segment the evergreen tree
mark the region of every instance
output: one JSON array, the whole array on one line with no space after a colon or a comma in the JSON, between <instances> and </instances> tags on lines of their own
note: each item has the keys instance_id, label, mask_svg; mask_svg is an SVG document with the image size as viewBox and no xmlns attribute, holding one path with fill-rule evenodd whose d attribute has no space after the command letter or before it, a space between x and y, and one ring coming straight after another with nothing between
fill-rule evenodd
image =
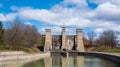
<instances>
[{"instance_id":1,"label":"evergreen tree","mask_svg":"<svg viewBox=\"0 0 120 67\"><path fill-rule=\"evenodd\" d=\"M1 20L0 22L0 47L4 46L4 32Z\"/></svg>"}]
</instances>

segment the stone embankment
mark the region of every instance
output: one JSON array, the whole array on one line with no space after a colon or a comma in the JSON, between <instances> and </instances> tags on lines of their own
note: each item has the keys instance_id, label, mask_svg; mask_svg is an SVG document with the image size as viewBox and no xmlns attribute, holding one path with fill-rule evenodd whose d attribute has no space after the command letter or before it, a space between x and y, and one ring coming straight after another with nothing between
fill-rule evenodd
<instances>
[{"instance_id":1,"label":"stone embankment","mask_svg":"<svg viewBox=\"0 0 120 67\"><path fill-rule=\"evenodd\" d=\"M0 52L0 61L5 61L12 60L16 60L29 59L33 59L31 58L35 59L33 60L42 58L46 57L50 57L50 53L49 52L45 53L28 53L20 51L13 51L11 52Z\"/></svg>"},{"instance_id":2,"label":"stone embankment","mask_svg":"<svg viewBox=\"0 0 120 67\"><path fill-rule=\"evenodd\" d=\"M116 63L120 64L120 53L113 53L101 52L79 52L78 55L88 56L92 56L101 57L107 59Z\"/></svg>"}]
</instances>

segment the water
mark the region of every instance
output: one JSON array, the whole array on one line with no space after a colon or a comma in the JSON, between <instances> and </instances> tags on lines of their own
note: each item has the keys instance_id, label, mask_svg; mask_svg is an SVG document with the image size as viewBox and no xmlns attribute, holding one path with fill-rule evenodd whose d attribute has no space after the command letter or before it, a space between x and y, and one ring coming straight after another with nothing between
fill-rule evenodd
<instances>
[{"instance_id":1,"label":"water","mask_svg":"<svg viewBox=\"0 0 120 67\"><path fill-rule=\"evenodd\" d=\"M9 61L5 63L1 63L0 61L0 67L120 67L120 66L112 62L102 58L97 57L93 57L87 56L86 57L82 56L72 56L68 57L58 56L54 56L50 57L42 59L36 61L32 61L30 62L29 60L25 60L13 61Z\"/></svg>"}]
</instances>

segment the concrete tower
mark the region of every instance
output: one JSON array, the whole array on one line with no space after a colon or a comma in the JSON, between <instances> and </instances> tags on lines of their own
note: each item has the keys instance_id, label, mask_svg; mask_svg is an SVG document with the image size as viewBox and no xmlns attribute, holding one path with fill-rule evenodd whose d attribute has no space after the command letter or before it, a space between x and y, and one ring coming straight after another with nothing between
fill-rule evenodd
<instances>
[{"instance_id":1,"label":"concrete tower","mask_svg":"<svg viewBox=\"0 0 120 67\"><path fill-rule=\"evenodd\" d=\"M62 29L62 49L66 49L66 30L64 26Z\"/></svg>"},{"instance_id":2,"label":"concrete tower","mask_svg":"<svg viewBox=\"0 0 120 67\"><path fill-rule=\"evenodd\" d=\"M77 38L76 36L77 46L77 51L81 52L85 52L83 43L83 39L82 35L83 37L82 30L83 29L77 29L77 35L76 33Z\"/></svg>"},{"instance_id":3,"label":"concrete tower","mask_svg":"<svg viewBox=\"0 0 120 67\"><path fill-rule=\"evenodd\" d=\"M44 51L46 52L50 51L50 50L52 47L52 40L51 29L46 29L46 31L45 42Z\"/></svg>"}]
</instances>

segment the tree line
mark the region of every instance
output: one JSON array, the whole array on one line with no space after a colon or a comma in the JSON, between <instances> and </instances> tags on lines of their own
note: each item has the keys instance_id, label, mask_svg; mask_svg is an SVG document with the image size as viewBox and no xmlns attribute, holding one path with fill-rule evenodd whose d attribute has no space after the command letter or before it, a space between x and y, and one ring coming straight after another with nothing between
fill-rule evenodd
<instances>
[{"instance_id":1,"label":"tree line","mask_svg":"<svg viewBox=\"0 0 120 67\"><path fill-rule=\"evenodd\" d=\"M18 21L13 21L15 22L10 22L6 28L4 29L3 30L2 23L1 21L0 24L0 46L3 47L7 48L11 50L20 50L21 47L32 47L36 44L37 45L38 44L42 44L40 42L41 36L37 29L32 25L27 25L22 23Z\"/></svg>"},{"instance_id":2,"label":"tree line","mask_svg":"<svg viewBox=\"0 0 120 67\"><path fill-rule=\"evenodd\" d=\"M98 35L96 39L95 33L91 32L88 33L88 38L90 47L92 47L92 45L93 45L97 44L95 45L99 46L112 47L110 48L116 47L116 46L118 43L116 32L115 32L111 30L105 30L107 31L103 31L100 35L99 33L99 37Z\"/></svg>"}]
</instances>

